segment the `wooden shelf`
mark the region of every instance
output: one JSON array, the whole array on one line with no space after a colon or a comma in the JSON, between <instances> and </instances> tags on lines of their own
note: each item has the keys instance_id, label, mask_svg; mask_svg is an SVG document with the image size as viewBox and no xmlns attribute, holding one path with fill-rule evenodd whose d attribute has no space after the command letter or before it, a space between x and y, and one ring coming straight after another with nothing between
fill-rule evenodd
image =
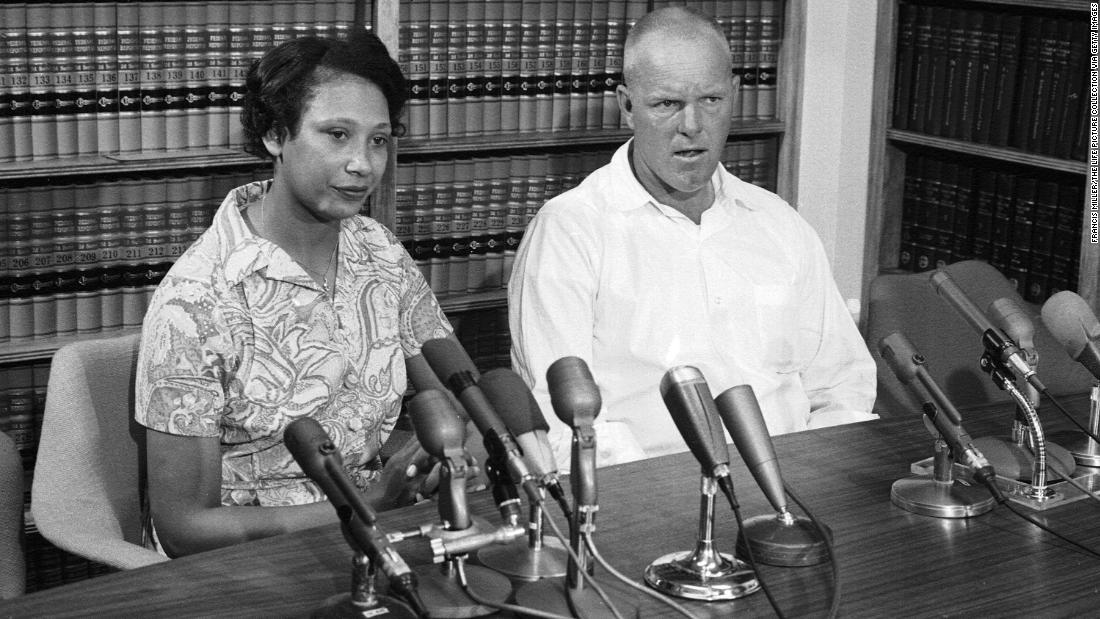
<instances>
[{"instance_id":1,"label":"wooden shelf","mask_svg":"<svg viewBox=\"0 0 1100 619\"><path fill-rule=\"evenodd\" d=\"M445 313L457 313L478 310L505 307L507 302L507 290L502 289L448 296L436 295Z\"/></svg>"},{"instance_id":2,"label":"wooden shelf","mask_svg":"<svg viewBox=\"0 0 1100 619\"><path fill-rule=\"evenodd\" d=\"M1089 11L1089 3L1085 0L980 0L984 4L998 4L1049 10L1082 11Z\"/></svg>"},{"instance_id":3,"label":"wooden shelf","mask_svg":"<svg viewBox=\"0 0 1100 619\"><path fill-rule=\"evenodd\" d=\"M41 161L10 162L0 165L0 181L28 179L44 179L93 174L100 175L195 169L221 168L264 164L265 160L240 151L218 148L214 149L194 149L183 151L167 151L159 153L144 153L124 156L120 155L101 155L54 159Z\"/></svg>"},{"instance_id":4,"label":"wooden shelf","mask_svg":"<svg viewBox=\"0 0 1100 619\"><path fill-rule=\"evenodd\" d=\"M400 141L398 148L398 159L410 155L430 155L464 153L483 151L519 151L533 149L542 149L559 146L616 145L623 143L634 134L628 129L617 130L545 132L515 133L506 135L498 134L461 138L407 138ZM786 126L781 120L736 123L730 130L730 137L745 137L757 135L778 135L784 133Z\"/></svg>"},{"instance_id":5,"label":"wooden shelf","mask_svg":"<svg viewBox=\"0 0 1100 619\"><path fill-rule=\"evenodd\" d=\"M62 346L75 342L118 337L140 332L140 327L130 327L91 334L78 334L40 338L0 344L0 364L8 364L30 362L48 359Z\"/></svg>"},{"instance_id":6,"label":"wooden shelf","mask_svg":"<svg viewBox=\"0 0 1100 619\"><path fill-rule=\"evenodd\" d=\"M910 131L888 129L886 133L888 139L896 143L911 144L1002 161L1073 174L1083 175L1087 173L1087 162L1063 159L1030 153L1016 149L999 147L928 135Z\"/></svg>"}]
</instances>

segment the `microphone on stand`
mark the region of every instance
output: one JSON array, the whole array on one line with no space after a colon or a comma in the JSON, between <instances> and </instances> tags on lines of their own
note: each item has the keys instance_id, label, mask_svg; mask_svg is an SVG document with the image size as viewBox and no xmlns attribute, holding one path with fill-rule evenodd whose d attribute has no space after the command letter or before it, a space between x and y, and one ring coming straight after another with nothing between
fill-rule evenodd
<instances>
[{"instance_id":1,"label":"microphone on stand","mask_svg":"<svg viewBox=\"0 0 1100 619\"><path fill-rule=\"evenodd\" d=\"M892 489L891 498L896 505L915 513L940 517L966 517L978 515L992 509L994 500L1001 502L1004 498L996 482L995 469L975 446L969 434L963 429L961 415L924 368L925 359L901 332L895 332L883 338L879 343L881 355L901 382L906 385L921 402L926 424L934 437L949 449L937 448L933 476L917 476L896 481ZM986 486L993 499L981 496L975 487L962 484L955 480L949 453L971 470L975 479Z\"/></svg>"},{"instance_id":2,"label":"microphone on stand","mask_svg":"<svg viewBox=\"0 0 1100 619\"><path fill-rule=\"evenodd\" d=\"M558 477L558 472L547 437L548 425L529 388L518 374L508 368L497 368L485 372L478 383L522 450L526 460L542 488L548 490L564 511L567 519L571 518L571 510ZM530 502L527 541L522 549L518 545L486 547L477 553L482 564L515 578L526 580L562 576L567 573L568 555L563 544L554 537L544 541L543 502Z\"/></svg>"},{"instance_id":3,"label":"microphone on stand","mask_svg":"<svg viewBox=\"0 0 1100 619\"><path fill-rule=\"evenodd\" d=\"M539 502L541 498L537 485L522 458L522 453L514 438L504 425L484 393L477 383L478 375L477 369L459 344L451 339L441 338L430 340L423 345L421 352L437 376L457 397L482 435L489 460L486 464L486 469L493 486L493 493L504 521L510 525L518 525L521 517L520 502L515 486L520 484L532 502Z\"/></svg>"},{"instance_id":4,"label":"microphone on stand","mask_svg":"<svg viewBox=\"0 0 1100 619\"><path fill-rule=\"evenodd\" d=\"M433 548L445 545L447 541L469 538L480 533L468 513L466 495L467 453L465 449L465 424L445 394L434 390L427 390L416 394L408 403L408 409L417 439L426 452L440 461L440 487L438 505L442 528L434 533ZM487 615L496 612L497 608L475 601L465 594L459 578L459 568L456 563L465 562L466 554L453 553L453 548L448 560L439 566L426 565L416 568L424 602L432 617L470 617ZM503 603L512 593L511 584L506 577L483 567L471 565L463 565L468 586L489 602L495 604Z\"/></svg>"},{"instance_id":5,"label":"microphone on stand","mask_svg":"<svg viewBox=\"0 0 1100 619\"><path fill-rule=\"evenodd\" d=\"M729 554L718 552L713 539L716 489L721 488L735 513L738 509L729 472L729 455L721 425L709 388L701 372L693 366L679 366L666 371L660 383L660 392L674 422L689 448L702 467L700 507L696 545L693 550L670 553L655 559L645 570L644 577L647 584L660 591L678 597L707 601L736 599L754 592L762 587L755 571L742 561Z\"/></svg>"},{"instance_id":6,"label":"microphone on stand","mask_svg":"<svg viewBox=\"0 0 1100 619\"><path fill-rule=\"evenodd\" d=\"M1002 330L997 328L961 289L946 271L936 270L930 277L930 283L939 295L945 300L981 335L983 347L994 362L999 363L1021 374L1025 380L1041 392L1045 391L1045 387L1019 347Z\"/></svg>"},{"instance_id":7,"label":"microphone on stand","mask_svg":"<svg viewBox=\"0 0 1100 619\"><path fill-rule=\"evenodd\" d=\"M982 451L1002 476L1030 480L1034 464L1034 451L1035 439L1027 413L1018 403L1015 410L1015 417L1010 438L1007 440L995 437L978 437L974 442ZM1034 343L1035 327L1032 319L1020 304L1013 299L1002 297L989 304L988 312L992 319L1014 341L1018 343L1027 362L1034 371L1038 371L1039 356ZM1046 456L1056 459L1060 465L1057 470L1072 471L1076 466L1073 455L1065 448L1054 442L1046 441ZM1041 393L1032 383L1026 382L1023 387L1023 395L1037 412L1040 403Z\"/></svg>"},{"instance_id":8,"label":"microphone on stand","mask_svg":"<svg viewBox=\"0 0 1100 619\"><path fill-rule=\"evenodd\" d=\"M289 423L284 432L284 442L292 456L308 477L320 486L337 512L345 538L360 554L353 563L353 590L350 594L331 597L318 612L322 614L340 614L351 612L393 613L398 616L428 617L428 611L420 597L416 575L392 546L387 537L376 525L376 515L347 476L341 454L319 422L308 416ZM387 577L390 589L399 596L401 600L374 594L373 571L379 567ZM369 565L363 558L369 559Z\"/></svg>"},{"instance_id":9,"label":"microphone on stand","mask_svg":"<svg viewBox=\"0 0 1100 619\"><path fill-rule=\"evenodd\" d=\"M805 566L820 563L828 558L827 544L832 532L823 524L819 528L808 518L791 514L788 508L785 486L774 447L755 393L750 385L740 385L727 389L714 400L720 416L750 472L776 512L775 516L763 515L750 518L742 525L741 541L751 546L753 558L763 563L780 566Z\"/></svg>"},{"instance_id":10,"label":"microphone on stand","mask_svg":"<svg viewBox=\"0 0 1100 619\"><path fill-rule=\"evenodd\" d=\"M1100 435L1100 322L1086 301L1074 292L1061 291L1051 296L1042 306L1041 317L1045 325L1069 356L1088 370L1095 379L1090 392L1090 413L1087 432L1072 431L1066 436L1069 451L1077 462L1084 466L1100 466L1100 444L1088 434Z\"/></svg>"},{"instance_id":11,"label":"microphone on stand","mask_svg":"<svg viewBox=\"0 0 1100 619\"><path fill-rule=\"evenodd\" d=\"M609 592L600 590L594 579L594 558L586 544L595 528L595 517L598 510L596 479L596 436L594 422L603 404L599 390L584 360L578 357L563 357L551 364L547 371L547 381L553 409L558 418L573 429L570 477L574 501L573 517L570 523L570 555L564 579L546 578L519 588L516 597L521 605L557 613L569 613L578 618L606 618L610 604ZM636 601L615 595L614 607L631 607L627 614L637 611Z\"/></svg>"}]
</instances>

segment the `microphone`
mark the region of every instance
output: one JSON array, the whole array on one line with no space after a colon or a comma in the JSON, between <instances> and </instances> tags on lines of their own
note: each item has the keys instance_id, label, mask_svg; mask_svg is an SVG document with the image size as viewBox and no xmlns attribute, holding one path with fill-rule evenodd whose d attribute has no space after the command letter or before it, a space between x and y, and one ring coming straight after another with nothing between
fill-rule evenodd
<instances>
[{"instance_id":1,"label":"microphone","mask_svg":"<svg viewBox=\"0 0 1100 619\"><path fill-rule=\"evenodd\" d=\"M760 561L771 565L788 566L804 566L819 563L828 556L825 537L832 534L823 524L820 533L809 518L795 516L789 512L784 483L772 441L756 396L750 384L728 388L715 399L719 415L733 439L737 449L753 477L777 513L776 516L758 516L745 521L742 530L743 543L752 545L752 556Z\"/></svg>"},{"instance_id":2,"label":"microphone","mask_svg":"<svg viewBox=\"0 0 1100 619\"><path fill-rule=\"evenodd\" d=\"M702 467L704 475L715 479L732 506L736 505L732 482L729 473L729 457L724 434L709 386L699 369L685 365L669 369L662 377L659 387L662 398L685 442Z\"/></svg>"},{"instance_id":3,"label":"microphone","mask_svg":"<svg viewBox=\"0 0 1100 619\"><path fill-rule=\"evenodd\" d=\"M969 434L963 429L961 415L924 368L925 359L902 333L896 332L883 338L879 343L881 355L901 382L909 387L922 403L922 409L927 419L931 421L938 433L949 446L957 459L972 470L974 478L986 486L998 503L1005 500L996 482L994 469L975 446Z\"/></svg>"},{"instance_id":4,"label":"microphone","mask_svg":"<svg viewBox=\"0 0 1100 619\"><path fill-rule=\"evenodd\" d=\"M446 396L435 390L427 390L417 394L408 401L408 409L417 439L426 452L441 461L443 476L438 503L441 520L447 530L465 530L471 526L466 500L465 483L466 472L465 425Z\"/></svg>"},{"instance_id":5,"label":"microphone","mask_svg":"<svg viewBox=\"0 0 1100 619\"><path fill-rule=\"evenodd\" d=\"M553 410L560 420L573 429L574 434L571 461L575 510L594 511L598 509L596 494L596 436L593 424L602 406L602 400L597 386L584 360L578 357L571 356L561 358L552 363L547 370L547 381Z\"/></svg>"},{"instance_id":6,"label":"microphone","mask_svg":"<svg viewBox=\"0 0 1100 619\"><path fill-rule=\"evenodd\" d=\"M1012 298L1003 297L993 301L988 307L987 312L997 324L1011 339L1019 345L1029 366L1033 371L1038 372L1039 357L1034 342L1035 329L1033 321L1021 305ZM1040 393L1030 381L1025 384L1025 395L1036 408L1040 402ZM1026 423L1026 417L1022 411L1017 408L1017 417L1021 423Z\"/></svg>"},{"instance_id":7,"label":"microphone","mask_svg":"<svg viewBox=\"0 0 1100 619\"><path fill-rule=\"evenodd\" d=\"M1045 388L1020 349L1004 332L997 328L961 289L946 271L936 270L931 276L929 281L938 294L944 299L977 331L981 334L983 347L991 355L995 356L997 360L1018 372L1041 393Z\"/></svg>"},{"instance_id":8,"label":"microphone","mask_svg":"<svg viewBox=\"0 0 1100 619\"><path fill-rule=\"evenodd\" d=\"M342 456L319 422L309 417L302 417L288 424L284 432L284 442L293 457L309 478L321 487L336 510L346 537L376 565L380 567L387 578L392 590L411 606L418 616L428 616L428 612L419 595L416 576L389 541L387 536L375 525L376 515L363 499L357 489L348 478L343 465Z\"/></svg>"},{"instance_id":9,"label":"microphone","mask_svg":"<svg viewBox=\"0 0 1100 619\"><path fill-rule=\"evenodd\" d=\"M1083 298L1071 291L1061 291L1051 296L1041 307L1041 320L1070 357L1085 367L1096 379L1100 382L1100 321Z\"/></svg>"},{"instance_id":10,"label":"microphone","mask_svg":"<svg viewBox=\"0 0 1100 619\"><path fill-rule=\"evenodd\" d=\"M517 524L520 517L518 504L519 500L514 487L517 483L521 484L531 501L536 503L542 500L534 480L522 458L522 453L514 438L500 419L485 394L477 383L477 370L460 345L451 339L441 338L427 341L422 348L422 353L437 376L457 397L483 436L485 447L491 461L486 464L493 482L493 493L502 514L508 523Z\"/></svg>"}]
</instances>

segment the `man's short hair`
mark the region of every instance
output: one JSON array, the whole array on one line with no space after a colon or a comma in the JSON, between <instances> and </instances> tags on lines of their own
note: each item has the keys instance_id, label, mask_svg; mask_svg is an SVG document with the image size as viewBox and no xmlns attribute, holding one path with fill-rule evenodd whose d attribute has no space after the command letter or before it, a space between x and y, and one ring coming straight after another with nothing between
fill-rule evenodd
<instances>
[{"instance_id":1,"label":"man's short hair","mask_svg":"<svg viewBox=\"0 0 1100 619\"><path fill-rule=\"evenodd\" d=\"M634 51L642 40L652 34L664 34L688 39L710 31L725 45L728 54L728 41L725 32L714 18L693 8L682 6L671 6L654 10L642 16L628 32L624 45L624 60L623 73L624 83L628 83L630 74L634 73L636 60Z\"/></svg>"}]
</instances>

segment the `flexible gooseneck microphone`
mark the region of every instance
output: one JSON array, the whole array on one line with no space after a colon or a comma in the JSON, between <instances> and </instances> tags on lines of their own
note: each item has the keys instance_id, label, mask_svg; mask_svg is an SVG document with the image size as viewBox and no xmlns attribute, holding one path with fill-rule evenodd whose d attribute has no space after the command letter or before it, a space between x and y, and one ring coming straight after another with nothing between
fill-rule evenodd
<instances>
[{"instance_id":1,"label":"flexible gooseneck microphone","mask_svg":"<svg viewBox=\"0 0 1100 619\"><path fill-rule=\"evenodd\" d=\"M752 546L752 556L758 561L772 565L787 566L804 566L819 563L828 558L827 544L832 534L824 524L816 525L808 518L793 515L789 512L785 487L775 450L756 396L750 385L739 385L726 390L715 399L718 412L745 464L776 512L775 516L759 516L747 519L742 528L742 537L745 544Z\"/></svg>"},{"instance_id":2,"label":"flexible gooseneck microphone","mask_svg":"<svg viewBox=\"0 0 1100 619\"><path fill-rule=\"evenodd\" d=\"M386 535L376 525L376 515L363 499L358 490L346 475L341 454L318 421L308 416L292 421L284 431L284 441L290 453L308 477L320 486L334 507L341 522L345 537L384 572L392 589L420 616L428 616L428 612L419 595L416 576L390 543Z\"/></svg>"},{"instance_id":3,"label":"flexible gooseneck microphone","mask_svg":"<svg viewBox=\"0 0 1100 619\"><path fill-rule=\"evenodd\" d=\"M996 360L1019 373L1029 383L1041 392L1045 391L1045 387L1040 380L1018 345L1000 329L996 327L962 290L946 271L936 270L930 277L930 283L937 293L951 305L981 336L984 349Z\"/></svg>"},{"instance_id":4,"label":"flexible gooseneck microphone","mask_svg":"<svg viewBox=\"0 0 1100 619\"><path fill-rule=\"evenodd\" d=\"M522 458L522 451L478 384L478 374L475 366L460 345L451 339L440 338L430 340L423 345L421 352L437 376L457 397L482 435L490 461L486 463L490 479L493 483L493 493L503 517L510 524L518 524L520 517L519 499L515 489L516 483L521 485L532 502L542 501L536 482Z\"/></svg>"},{"instance_id":5,"label":"flexible gooseneck microphone","mask_svg":"<svg viewBox=\"0 0 1100 619\"><path fill-rule=\"evenodd\" d=\"M560 420L573 429L573 441L574 447L571 458L575 512L579 510L594 517L594 513L598 508L596 493L596 439L594 422L602 406L602 399L597 386L584 360L577 357L563 357L550 365L547 372L547 381L553 410Z\"/></svg>"}]
</instances>

